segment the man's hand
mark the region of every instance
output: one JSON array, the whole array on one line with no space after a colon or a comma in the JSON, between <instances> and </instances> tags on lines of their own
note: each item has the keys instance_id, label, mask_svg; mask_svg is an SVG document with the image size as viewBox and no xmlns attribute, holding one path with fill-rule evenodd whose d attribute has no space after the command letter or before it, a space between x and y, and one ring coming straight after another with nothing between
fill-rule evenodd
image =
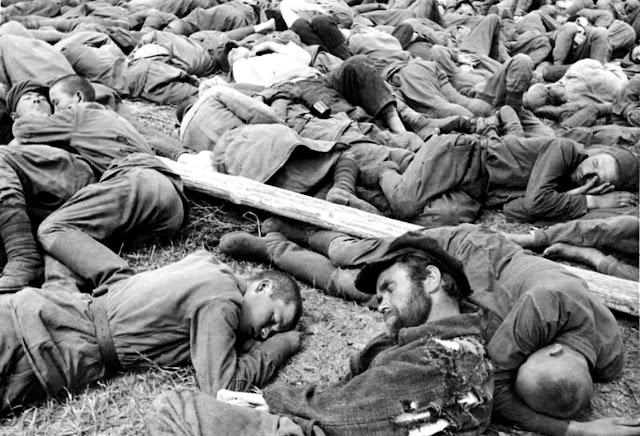
<instances>
[{"instance_id":1,"label":"man's hand","mask_svg":"<svg viewBox=\"0 0 640 436\"><path fill-rule=\"evenodd\" d=\"M598 184L598 176L594 176L589 178L587 182L581 186L568 191L565 193L572 195L601 195L614 191L615 186L607 182L601 183L603 184Z\"/></svg>"},{"instance_id":2,"label":"man's hand","mask_svg":"<svg viewBox=\"0 0 640 436\"><path fill-rule=\"evenodd\" d=\"M177 162L186 164L187 165L194 169L199 170L215 171L215 160L214 153L207 150L203 150L196 154L183 153L178 157Z\"/></svg>"},{"instance_id":3,"label":"man's hand","mask_svg":"<svg viewBox=\"0 0 640 436\"><path fill-rule=\"evenodd\" d=\"M587 422L581 422L571 421L567 430L567 436L601 436L605 435L610 436L640 436L640 419L619 418L615 417L613 418L608 418Z\"/></svg>"},{"instance_id":4,"label":"man's hand","mask_svg":"<svg viewBox=\"0 0 640 436\"><path fill-rule=\"evenodd\" d=\"M300 349L301 345L301 334L298 330L293 330L287 332L279 333L275 336L286 340L290 347L292 353L296 352Z\"/></svg>"},{"instance_id":5,"label":"man's hand","mask_svg":"<svg viewBox=\"0 0 640 436\"><path fill-rule=\"evenodd\" d=\"M615 208L637 206L638 204L638 196L630 192L620 191L615 191L604 194L598 195L587 195L587 209L610 208Z\"/></svg>"},{"instance_id":6,"label":"man's hand","mask_svg":"<svg viewBox=\"0 0 640 436\"><path fill-rule=\"evenodd\" d=\"M458 62L461 64L468 65L472 67L475 67L479 62L479 58L477 55L470 53L459 53L457 59L458 57Z\"/></svg>"}]
</instances>

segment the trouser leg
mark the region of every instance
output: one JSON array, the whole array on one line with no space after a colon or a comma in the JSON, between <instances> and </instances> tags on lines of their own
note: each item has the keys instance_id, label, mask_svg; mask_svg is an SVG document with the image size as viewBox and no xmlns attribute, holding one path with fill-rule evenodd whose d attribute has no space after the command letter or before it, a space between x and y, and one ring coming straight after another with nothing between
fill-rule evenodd
<instances>
[{"instance_id":1,"label":"trouser leg","mask_svg":"<svg viewBox=\"0 0 640 436\"><path fill-rule=\"evenodd\" d=\"M604 274L628 280L639 281L639 268L635 266L626 263L612 256L606 256L597 266L597 271Z\"/></svg>"},{"instance_id":2,"label":"trouser leg","mask_svg":"<svg viewBox=\"0 0 640 436\"><path fill-rule=\"evenodd\" d=\"M584 247L592 247L625 254L637 254L639 247L638 243L640 227L640 221L637 217L629 216L618 216L612 218L588 220L575 220L564 223L560 223L534 232L534 244L538 247L545 247L557 243L564 243Z\"/></svg>"},{"instance_id":3,"label":"trouser leg","mask_svg":"<svg viewBox=\"0 0 640 436\"><path fill-rule=\"evenodd\" d=\"M599 61L605 63L609 61L612 52L608 37L607 29L598 27L592 28L588 37L587 44L589 44L590 48L588 57Z\"/></svg>"},{"instance_id":4,"label":"trouser leg","mask_svg":"<svg viewBox=\"0 0 640 436\"><path fill-rule=\"evenodd\" d=\"M135 236L142 240L159 234L176 232L184 220L184 212L182 200L170 180L157 171L145 168L127 168L121 171L116 171L104 180L83 189L71 198L66 204L43 221L38 230L38 237L45 251L83 278L92 282L94 287L101 286L109 276L121 271L130 272L128 265L114 253L98 241ZM107 265L115 265L111 269Z\"/></svg>"},{"instance_id":5,"label":"trouser leg","mask_svg":"<svg viewBox=\"0 0 640 436\"><path fill-rule=\"evenodd\" d=\"M310 22L305 19L300 18L294 21L290 27L290 29L298 35L303 43L307 45L323 45L323 41L313 28Z\"/></svg>"},{"instance_id":6,"label":"trouser leg","mask_svg":"<svg viewBox=\"0 0 640 436\"><path fill-rule=\"evenodd\" d=\"M383 172L380 176L380 186L385 194L396 216L403 219L412 219L419 215L427 205L444 194L451 191L471 189L475 186L477 197L482 195L480 179L480 144L474 137L466 135L443 135L430 140L417 152L415 157L401 175L392 170Z\"/></svg>"},{"instance_id":7,"label":"trouser leg","mask_svg":"<svg viewBox=\"0 0 640 436\"><path fill-rule=\"evenodd\" d=\"M396 103L380 74L374 69L365 56L355 56L342 63L339 68L330 74L328 78L330 85L339 92L351 103L362 107L370 115L374 118L378 116L385 106Z\"/></svg>"},{"instance_id":8,"label":"trouser leg","mask_svg":"<svg viewBox=\"0 0 640 436\"><path fill-rule=\"evenodd\" d=\"M97 297L109 291L109 286L133 275L133 270L128 263L108 248L85 233L75 230L69 230L59 234L49 251L50 255L83 279L91 283L93 288L93 295Z\"/></svg>"},{"instance_id":9,"label":"trouser leg","mask_svg":"<svg viewBox=\"0 0 640 436\"><path fill-rule=\"evenodd\" d=\"M29 406L36 402L45 400L47 396L32 368L24 351L22 343L16 334L10 307L7 301L0 299L0 343L2 343L2 352L0 352L0 372L2 376L2 383L0 383L0 417L4 417L13 412L18 414L24 406Z\"/></svg>"},{"instance_id":10,"label":"trouser leg","mask_svg":"<svg viewBox=\"0 0 640 436\"><path fill-rule=\"evenodd\" d=\"M575 112L568 117L563 120L561 124L564 128L569 129L577 127L588 126L592 126L597 120L599 116L599 112L597 108L593 106L587 106Z\"/></svg>"},{"instance_id":11,"label":"trouser leg","mask_svg":"<svg viewBox=\"0 0 640 436\"><path fill-rule=\"evenodd\" d=\"M198 436L221 436L232 435L243 436L266 435L304 435L303 430L289 419L247 407L233 405L220 401L209 395L199 392L188 391L172 392L161 394L153 403L151 412L146 416L147 428L150 436L167 436L171 435Z\"/></svg>"},{"instance_id":12,"label":"trouser leg","mask_svg":"<svg viewBox=\"0 0 640 436\"><path fill-rule=\"evenodd\" d=\"M0 211L0 233L7 258L7 262L0 278L0 292L14 292L35 282L42 275L42 260L38 251L31 224L25 208L16 206L1 206Z\"/></svg>"},{"instance_id":13,"label":"trouser leg","mask_svg":"<svg viewBox=\"0 0 640 436\"><path fill-rule=\"evenodd\" d=\"M522 98L525 91L529 88L533 74L533 64L530 58L526 55L518 54L505 63L498 72L488 79L482 91L478 96L495 107L499 107L506 104L510 106L518 113L522 110Z\"/></svg>"},{"instance_id":14,"label":"trouser leg","mask_svg":"<svg viewBox=\"0 0 640 436\"><path fill-rule=\"evenodd\" d=\"M91 237L101 241L120 241L126 238L144 241L161 234L171 234L178 230L184 220L184 209L181 197L170 180L158 171L148 168L129 167L111 171L105 174L100 182L88 186L79 191L60 208L43 221L38 230L38 238L44 250L49 252L59 235L68 230L82 231Z\"/></svg>"},{"instance_id":15,"label":"trouser leg","mask_svg":"<svg viewBox=\"0 0 640 436\"><path fill-rule=\"evenodd\" d=\"M500 18L496 15L492 14L487 16L474 27L470 33L460 46L460 50L481 55L485 55L497 61L499 54L500 32L501 27Z\"/></svg>"},{"instance_id":16,"label":"trouser leg","mask_svg":"<svg viewBox=\"0 0 640 436\"><path fill-rule=\"evenodd\" d=\"M268 250L273 263L279 268L291 274L295 277L331 295L364 304L372 300L372 295L366 294L356 289L354 282L357 270L344 270L335 266L328 258L323 255L302 247L288 240L281 233L273 232L265 236Z\"/></svg>"},{"instance_id":17,"label":"trouser leg","mask_svg":"<svg viewBox=\"0 0 640 436\"><path fill-rule=\"evenodd\" d=\"M3 147L0 156L0 232L8 261L0 281L0 290L11 292L32 283L41 276L42 263L33 233L30 216L40 219L58 207L78 189L93 181L93 174L87 164L67 152L50 147L33 145L28 147Z\"/></svg>"},{"instance_id":18,"label":"trouser leg","mask_svg":"<svg viewBox=\"0 0 640 436\"><path fill-rule=\"evenodd\" d=\"M352 56L350 49L346 40L333 19L327 15L322 14L314 17L311 21L311 27L324 43L322 45L332 54L344 60L345 60Z\"/></svg>"},{"instance_id":19,"label":"trouser leg","mask_svg":"<svg viewBox=\"0 0 640 436\"><path fill-rule=\"evenodd\" d=\"M192 97L197 97L199 91L197 82L193 77L189 76L182 70L162 62L156 61L151 61L146 69L139 69L135 71L141 77L131 78L132 84L138 80L143 80L144 86L137 95L131 95L131 97L138 97L159 104L178 104Z\"/></svg>"}]
</instances>

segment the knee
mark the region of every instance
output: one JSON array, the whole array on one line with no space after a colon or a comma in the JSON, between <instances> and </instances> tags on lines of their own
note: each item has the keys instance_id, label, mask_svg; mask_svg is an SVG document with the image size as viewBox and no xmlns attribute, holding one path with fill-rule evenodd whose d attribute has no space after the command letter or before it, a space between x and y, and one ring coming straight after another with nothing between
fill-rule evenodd
<instances>
[{"instance_id":1,"label":"knee","mask_svg":"<svg viewBox=\"0 0 640 436\"><path fill-rule=\"evenodd\" d=\"M600 27L594 27L591 29L592 35L592 41L595 42L608 42L608 31L606 28Z\"/></svg>"},{"instance_id":2,"label":"knee","mask_svg":"<svg viewBox=\"0 0 640 436\"><path fill-rule=\"evenodd\" d=\"M302 32L314 32L310 24L307 20L302 18L298 18L291 24L290 29L291 30L296 33L299 34Z\"/></svg>"},{"instance_id":3,"label":"knee","mask_svg":"<svg viewBox=\"0 0 640 436\"><path fill-rule=\"evenodd\" d=\"M57 239L58 233L61 229L61 227L56 221L55 216L49 215L38 227L36 233L37 239L40 244L45 252L50 252L52 247Z\"/></svg>"},{"instance_id":4,"label":"knee","mask_svg":"<svg viewBox=\"0 0 640 436\"><path fill-rule=\"evenodd\" d=\"M532 60L527 54L519 53L512 57L510 61L511 63L510 68L514 68L520 71L533 71L534 64Z\"/></svg>"},{"instance_id":5,"label":"knee","mask_svg":"<svg viewBox=\"0 0 640 436\"><path fill-rule=\"evenodd\" d=\"M500 26L501 20L500 22L500 17L496 14L490 14L485 17L484 21L487 22L490 27L495 27Z\"/></svg>"},{"instance_id":6,"label":"knee","mask_svg":"<svg viewBox=\"0 0 640 436\"><path fill-rule=\"evenodd\" d=\"M320 32L325 29L329 27L336 27L336 24L332 18L328 15L323 14L319 14L312 18L311 25L316 31Z\"/></svg>"}]
</instances>

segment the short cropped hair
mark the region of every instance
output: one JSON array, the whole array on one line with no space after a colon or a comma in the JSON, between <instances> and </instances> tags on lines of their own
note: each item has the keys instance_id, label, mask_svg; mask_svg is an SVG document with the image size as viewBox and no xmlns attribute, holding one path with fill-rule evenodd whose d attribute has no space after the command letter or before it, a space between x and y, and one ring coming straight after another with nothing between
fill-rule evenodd
<instances>
[{"instance_id":1,"label":"short cropped hair","mask_svg":"<svg viewBox=\"0 0 640 436\"><path fill-rule=\"evenodd\" d=\"M277 270L265 270L252 275L251 280L259 281L267 279L272 281L274 285L272 289L271 298L283 301L286 305L293 304L295 308L295 313L292 325L293 328L298 323L302 315L303 308L301 291L298 284L291 275Z\"/></svg>"},{"instance_id":2,"label":"short cropped hair","mask_svg":"<svg viewBox=\"0 0 640 436\"><path fill-rule=\"evenodd\" d=\"M87 79L79 75L71 74L58 79L51 84L50 88L56 86L61 86L64 91L68 94L73 94L78 91L82 92L86 101L91 102L95 101L96 96L94 87L91 84Z\"/></svg>"}]
</instances>

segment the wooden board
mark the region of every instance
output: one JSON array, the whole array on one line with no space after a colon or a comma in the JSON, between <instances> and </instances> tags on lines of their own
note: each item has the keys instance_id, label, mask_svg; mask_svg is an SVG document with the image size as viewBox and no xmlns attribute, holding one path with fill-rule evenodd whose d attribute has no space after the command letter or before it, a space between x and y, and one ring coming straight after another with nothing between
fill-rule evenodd
<instances>
[{"instance_id":1,"label":"wooden board","mask_svg":"<svg viewBox=\"0 0 640 436\"><path fill-rule=\"evenodd\" d=\"M204 170L197 171L177 162L161 158L167 165L183 178L186 187L192 190L226 200L236 204L264 210L275 214L355 236L368 237L398 236L408 231L420 229L420 226L363 212L349 207L334 204L314 198L260 183L246 178L226 175ZM637 282L621 279L582 269L563 265L576 275L582 278L588 283L590 291L599 296L608 308L636 316L640 315L640 288Z\"/></svg>"}]
</instances>

